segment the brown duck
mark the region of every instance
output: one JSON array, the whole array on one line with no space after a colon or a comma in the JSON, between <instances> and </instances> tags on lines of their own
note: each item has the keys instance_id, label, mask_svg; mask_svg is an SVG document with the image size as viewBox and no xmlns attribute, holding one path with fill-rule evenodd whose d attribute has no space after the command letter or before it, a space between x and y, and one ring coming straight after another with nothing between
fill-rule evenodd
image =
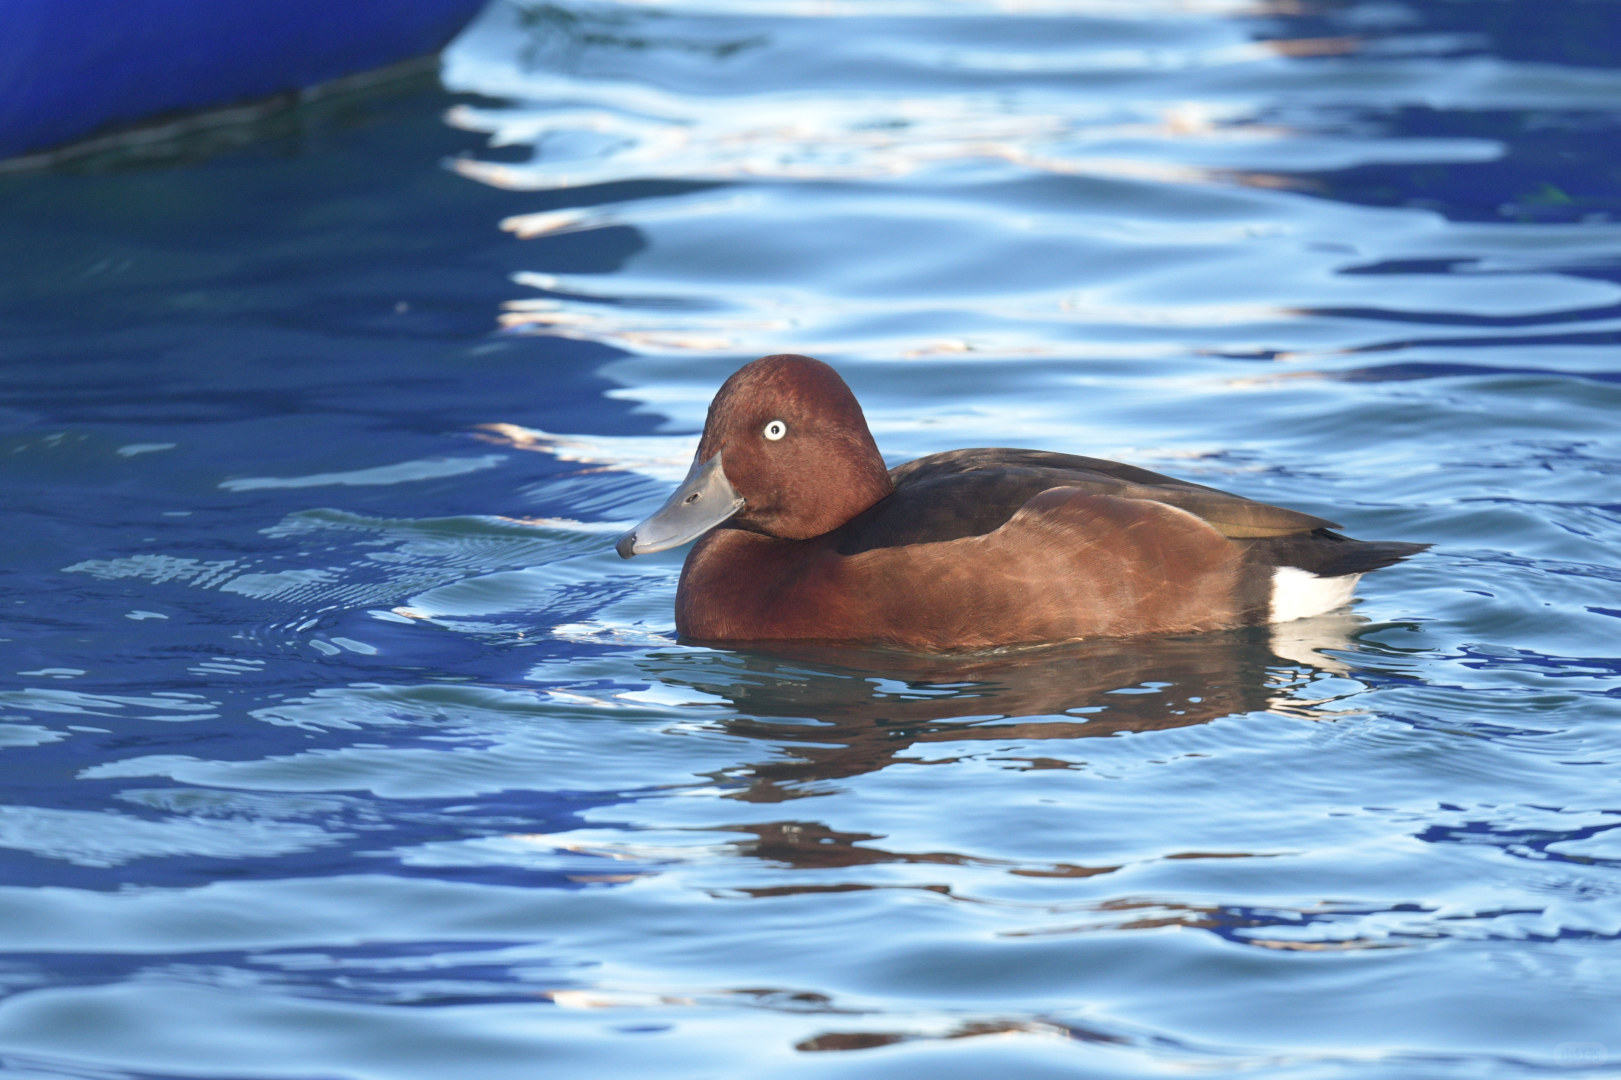
<instances>
[{"instance_id":1,"label":"brown duck","mask_svg":"<svg viewBox=\"0 0 1621 1080\"><path fill-rule=\"evenodd\" d=\"M832 367L806 356L776 355L753 361L728 378L711 405L691 473L661 509L619 540L616 551L626 558L699 540L685 559L676 600L676 627L682 637L701 642L796 641L863 643L927 651L965 650L1155 633L1181 633L1287 621L1321 613L1348 602L1359 576L1425 549L1425 544L1350 540L1326 520L1112 461L1043 451L999 448L955 450L886 469L855 396Z\"/></svg>"}]
</instances>

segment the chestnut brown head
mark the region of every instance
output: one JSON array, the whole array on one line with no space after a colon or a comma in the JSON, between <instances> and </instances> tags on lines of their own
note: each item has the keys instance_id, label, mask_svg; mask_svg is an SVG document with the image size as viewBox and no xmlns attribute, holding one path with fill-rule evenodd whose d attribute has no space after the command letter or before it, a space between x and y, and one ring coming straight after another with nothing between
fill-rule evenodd
<instances>
[{"instance_id":1,"label":"chestnut brown head","mask_svg":"<svg viewBox=\"0 0 1621 1080\"><path fill-rule=\"evenodd\" d=\"M804 540L833 530L892 492L889 476L854 395L832 367L808 357L783 353L753 361L727 379L711 404L691 473L665 506L619 541L618 552L625 557L683 544L728 519L742 527L783 539Z\"/></svg>"}]
</instances>

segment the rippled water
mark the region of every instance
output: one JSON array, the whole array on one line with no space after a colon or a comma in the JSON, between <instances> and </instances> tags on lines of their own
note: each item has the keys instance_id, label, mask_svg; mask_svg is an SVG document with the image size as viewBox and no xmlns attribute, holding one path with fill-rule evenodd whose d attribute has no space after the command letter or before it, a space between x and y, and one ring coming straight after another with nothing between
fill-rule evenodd
<instances>
[{"instance_id":1,"label":"rippled water","mask_svg":"<svg viewBox=\"0 0 1621 1080\"><path fill-rule=\"evenodd\" d=\"M1621 1075L1621 423L1621 6L1606 0L1248 3L1231 0L750 0L668 3L496 4L446 54L443 82L322 104L230 145L173 145L63 173L0 177L0 448L7 518L0 710L0 1076L37 1077L962 1076L1436 1077ZM784 349L822 355L846 373L891 461L965 445L1023 445L1125 459L1342 521L1355 536L1434 542L1431 553L1365 579L1355 611L1269 630L944 660L831 649L744 653L678 644L670 616L680 552L622 563L608 545L682 474L713 388L744 359Z\"/></svg>"}]
</instances>

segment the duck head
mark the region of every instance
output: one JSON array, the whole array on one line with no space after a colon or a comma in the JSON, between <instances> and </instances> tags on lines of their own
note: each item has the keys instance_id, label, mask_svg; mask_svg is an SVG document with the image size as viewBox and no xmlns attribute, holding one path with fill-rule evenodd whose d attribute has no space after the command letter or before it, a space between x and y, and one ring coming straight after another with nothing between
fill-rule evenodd
<instances>
[{"instance_id":1,"label":"duck head","mask_svg":"<svg viewBox=\"0 0 1621 1080\"><path fill-rule=\"evenodd\" d=\"M689 476L659 510L618 541L616 549L623 558L665 550L689 542L723 522L781 539L804 540L832 531L894 490L857 400L839 375L829 365L805 356L785 354L765 357L751 362L727 379L711 404Z\"/></svg>"}]
</instances>

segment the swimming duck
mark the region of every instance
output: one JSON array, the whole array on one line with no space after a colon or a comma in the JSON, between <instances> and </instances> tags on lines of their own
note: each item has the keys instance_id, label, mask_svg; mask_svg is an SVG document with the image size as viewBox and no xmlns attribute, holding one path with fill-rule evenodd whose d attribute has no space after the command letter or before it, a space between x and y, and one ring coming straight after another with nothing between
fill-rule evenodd
<instances>
[{"instance_id":1,"label":"swimming duck","mask_svg":"<svg viewBox=\"0 0 1621 1080\"><path fill-rule=\"evenodd\" d=\"M886 469L856 398L834 368L809 357L784 354L756 359L731 376L714 397L689 476L661 508L618 541L616 549L625 559L698 540L685 559L676 597L676 629L685 638L699 642L804 641L871 644L923 651L957 651L1141 634L1193 632L1294 620L1346 604L1360 576L1425 549L1425 544L1350 540L1330 521L1112 461L1037 450L994 448L954 450Z\"/></svg>"}]
</instances>

